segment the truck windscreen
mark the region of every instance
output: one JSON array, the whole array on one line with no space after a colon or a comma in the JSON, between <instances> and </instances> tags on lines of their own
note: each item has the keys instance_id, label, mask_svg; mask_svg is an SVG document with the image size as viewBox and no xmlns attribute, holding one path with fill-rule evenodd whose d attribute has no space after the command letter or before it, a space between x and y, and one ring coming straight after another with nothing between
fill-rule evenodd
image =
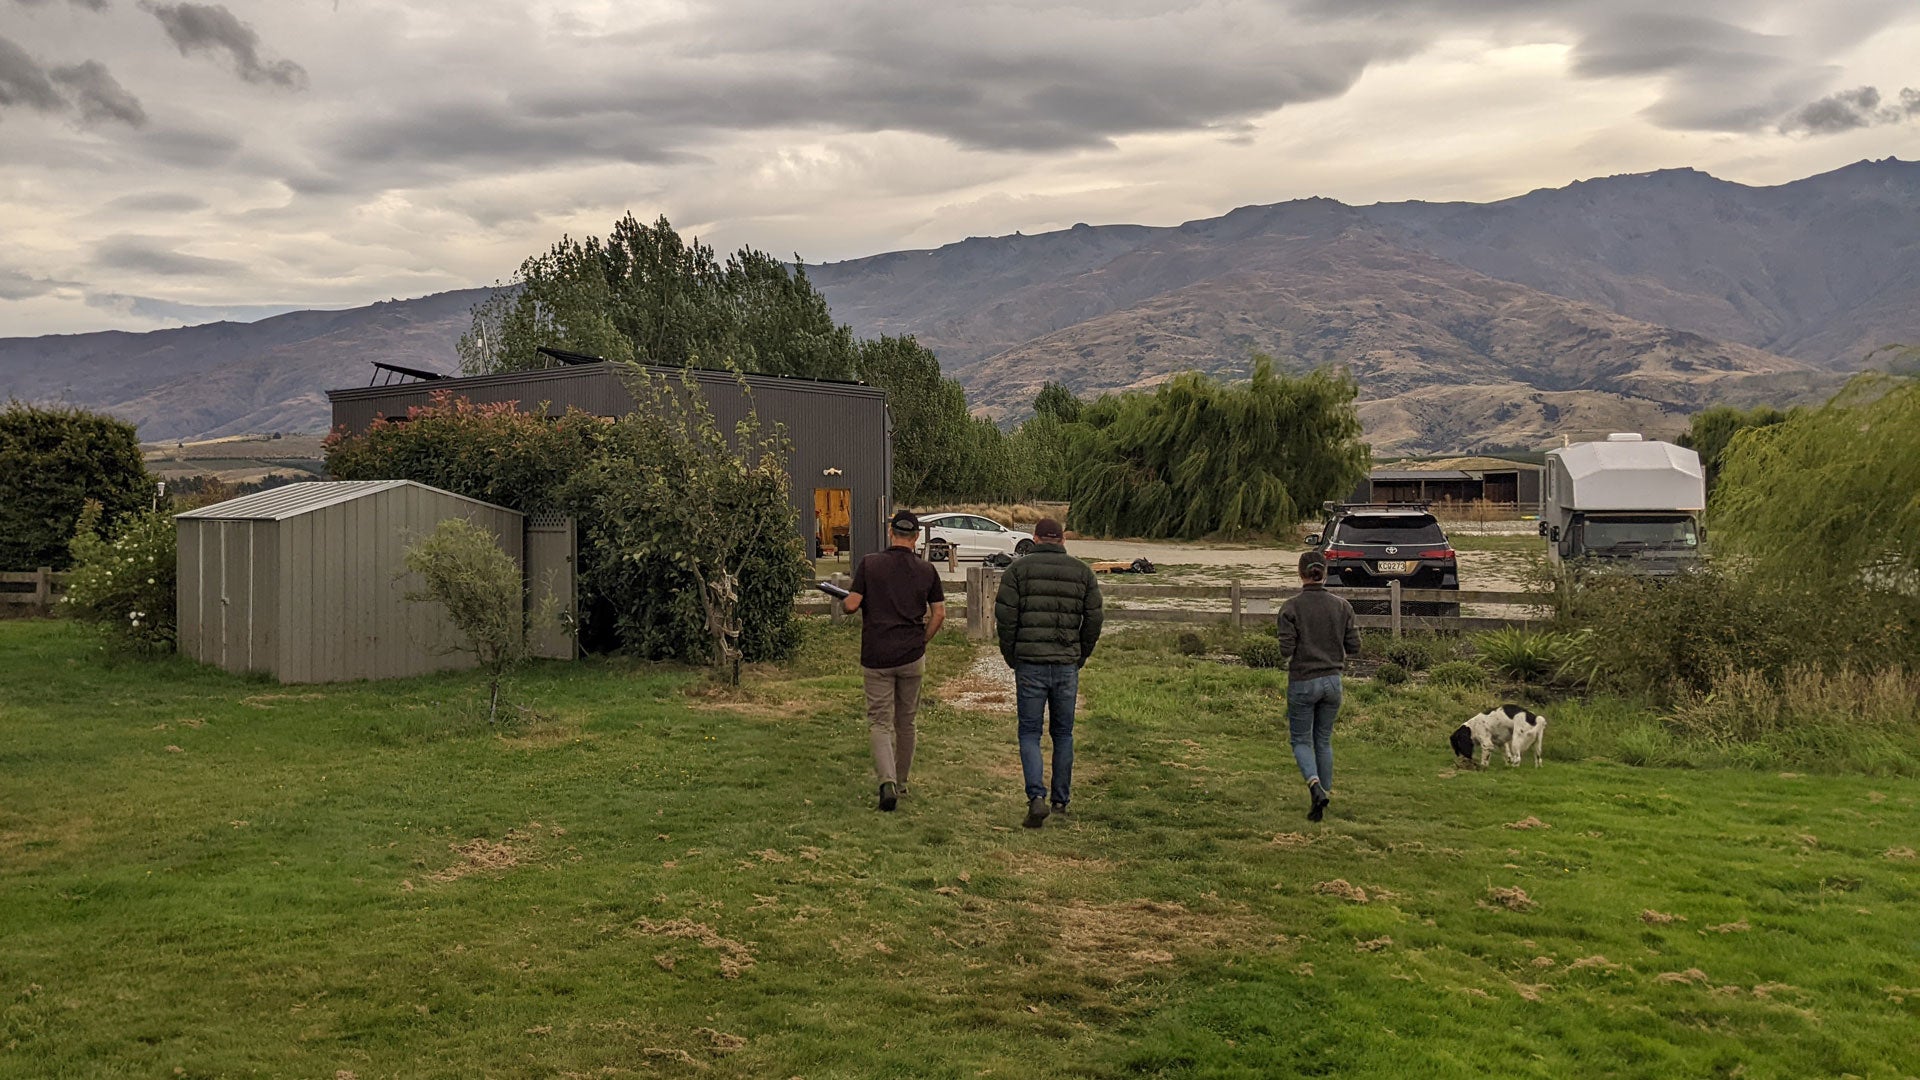
<instances>
[{"instance_id":1,"label":"truck windscreen","mask_svg":"<svg viewBox=\"0 0 1920 1080\"><path fill-rule=\"evenodd\" d=\"M1584 524L1584 545L1587 550L1597 553L1633 550L1693 550L1698 544L1696 524L1690 518L1637 517L1625 518L1587 519Z\"/></svg>"}]
</instances>

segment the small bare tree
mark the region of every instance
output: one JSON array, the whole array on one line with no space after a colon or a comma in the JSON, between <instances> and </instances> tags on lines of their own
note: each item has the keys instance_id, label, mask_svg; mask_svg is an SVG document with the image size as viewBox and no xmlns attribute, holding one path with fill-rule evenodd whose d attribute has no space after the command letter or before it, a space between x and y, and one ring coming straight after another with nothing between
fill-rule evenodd
<instances>
[{"instance_id":1,"label":"small bare tree","mask_svg":"<svg viewBox=\"0 0 1920 1080\"><path fill-rule=\"evenodd\" d=\"M410 601L439 603L465 639L459 650L472 653L488 678L489 704L488 723L495 722L502 683L507 673L526 658L530 626L523 599L521 573L491 532L463 518L443 520L432 533L410 546L406 554L407 570L421 575L422 587L405 594Z\"/></svg>"}]
</instances>

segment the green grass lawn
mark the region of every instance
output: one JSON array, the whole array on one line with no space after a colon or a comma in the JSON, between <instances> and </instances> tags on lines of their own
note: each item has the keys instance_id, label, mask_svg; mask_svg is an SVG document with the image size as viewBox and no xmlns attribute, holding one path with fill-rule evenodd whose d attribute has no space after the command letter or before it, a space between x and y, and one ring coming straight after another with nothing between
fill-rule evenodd
<instances>
[{"instance_id":1,"label":"green grass lawn","mask_svg":"<svg viewBox=\"0 0 1920 1080\"><path fill-rule=\"evenodd\" d=\"M913 791L894 815L875 813L850 629L816 625L794 666L756 671L744 696L714 694L695 673L614 661L533 667L514 691L542 715L494 732L475 721L472 677L288 688L174 662L112 660L68 623L0 621L0 1076L568 1077L1683 1076L1911 1076L1920 1070L1920 786L1910 779L1642 768L1584 760L1575 722L1544 767L1456 774L1442 738L1463 715L1409 716L1377 694L1355 694L1329 822L1311 826L1277 719L1282 675L1167 655L1150 635L1105 646L1087 672L1073 819L1024 831L1011 717L926 708ZM938 678L964 670L968 649L949 636L935 652Z\"/></svg>"}]
</instances>

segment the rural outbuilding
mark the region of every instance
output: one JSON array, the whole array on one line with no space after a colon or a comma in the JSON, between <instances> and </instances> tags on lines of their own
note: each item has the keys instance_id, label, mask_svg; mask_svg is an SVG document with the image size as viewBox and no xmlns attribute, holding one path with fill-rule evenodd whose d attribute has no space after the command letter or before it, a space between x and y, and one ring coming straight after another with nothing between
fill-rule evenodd
<instances>
[{"instance_id":1,"label":"rural outbuilding","mask_svg":"<svg viewBox=\"0 0 1920 1080\"><path fill-rule=\"evenodd\" d=\"M792 443L791 498L799 530L809 556L849 555L853 561L886 545L885 526L893 510L891 422L884 390L864 384L761 375L737 376L727 371L695 370L691 373L723 431L755 412L765 423L783 427ZM458 378L376 362L376 378L395 381L329 392L335 431L362 435L378 418L403 423L411 408L431 405L438 393L477 403L513 403L517 409L558 417L572 407L607 420L627 414L637 406L616 364L550 351L569 360L552 368ZM676 387L685 372L677 368L649 367L644 370Z\"/></svg>"},{"instance_id":2,"label":"rural outbuilding","mask_svg":"<svg viewBox=\"0 0 1920 1080\"><path fill-rule=\"evenodd\" d=\"M472 655L454 649L462 639L436 603L409 601L405 594L420 582L405 570L405 549L449 518L464 518L490 531L524 574L525 524L521 513L410 481L301 482L178 514L178 643L183 655L230 671L271 673L284 684L395 677L472 666Z\"/></svg>"}]
</instances>

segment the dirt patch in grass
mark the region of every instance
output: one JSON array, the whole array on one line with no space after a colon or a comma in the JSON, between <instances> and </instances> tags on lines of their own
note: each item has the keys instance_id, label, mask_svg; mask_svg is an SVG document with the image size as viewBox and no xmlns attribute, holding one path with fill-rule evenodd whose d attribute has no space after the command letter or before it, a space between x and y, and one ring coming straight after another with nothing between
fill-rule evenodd
<instances>
[{"instance_id":1,"label":"dirt patch in grass","mask_svg":"<svg viewBox=\"0 0 1920 1080\"><path fill-rule=\"evenodd\" d=\"M719 953L720 976L729 979L737 979L741 974L755 966L756 960L749 946L738 941L721 936L706 924L695 922L685 917L659 922L643 917L634 925L637 931L645 935L690 940L709 950ZM661 965L666 970L672 970L670 961Z\"/></svg>"},{"instance_id":2,"label":"dirt patch in grass","mask_svg":"<svg viewBox=\"0 0 1920 1080\"><path fill-rule=\"evenodd\" d=\"M791 692L797 687L793 682L736 688L722 686L709 681L695 681L687 687L686 694L690 708L702 712L723 712L728 714L767 720L791 720L809 716L822 707L823 701L820 695L796 695Z\"/></svg>"},{"instance_id":3,"label":"dirt patch in grass","mask_svg":"<svg viewBox=\"0 0 1920 1080\"><path fill-rule=\"evenodd\" d=\"M996 650L982 648L977 653L968 671L940 686L937 691L937 698L950 708L962 711L1012 714L1016 705L1016 685L1013 672L1006 665Z\"/></svg>"},{"instance_id":4,"label":"dirt patch in grass","mask_svg":"<svg viewBox=\"0 0 1920 1080\"><path fill-rule=\"evenodd\" d=\"M1659 973L1655 978L1657 982L1675 984L1685 984L1704 985L1710 982L1709 977L1701 970L1697 968L1689 968L1684 971Z\"/></svg>"},{"instance_id":5,"label":"dirt patch in grass","mask_svg":"<svg viewBox=\"0 0 1920 1080\"><path fill-rule=\"evenodd\" d=\"M1916 850L1910 847L1896 847L1888 849L1883 856L1889 859L1910 861L1916 859Z\"/></svg>"},{"instance_id":6,"label":"dirt patch in grass","mask_svg":"<svg viewBox=\"0 0 1920 1080\"><path fill-rule=\"evenodd\" d=\"M989 857L1006 864L1008 872L1020 876L1063 877L1106 874L1114 871L1115 865L1111 860L1095 857L1084 857L1027 851L1010 852L1001 851L991 853Z\"/></svg>"},{"instance_id":7,"label":"dirt patch in grass","mask_svg":"<svg viewBox=\"0 0 1920 1080\"><path fill-rule=\"evenodd\" d=\"M1644 909L1639 916L1642 922L1651 925L1664 925L1676 922L1687 922L1684 916L1660 912L1652 909Z\"/></svg>"},{"instance_id":8,"label":"dirt patch in grass","mask_svg":"<svg viewBox=\"0 0 1920 1080\"><path fill-rule=\"evenodd\" d=\"M13 866L21 866L69 853L92 832L93 820L90 816L76 816L43 825L0 831L0 861Z\"/></svg>"},{"instance_id":9,"label":"dirt patch in grass","mask_svg":"<svg viewBox=\"0 0 1920 1080\"><path fill-rule=\"evenodd\" d=\"M1344 879L1336 879L1318 883L1312 887L1315 894L1336 896L1355 903L1364 904L1368 903L1370 898L1364 888L1350 884Z\"/></svg>"},{"instance_id":10,"label":"dirt patch in grass","mask_svg":"<svg viewBox=\"0 0 1920 1080\"><path fill-rule=\"evenodd\" d=\"M1314 842L1313 836L1298 832L1279 833L1273 837L1271 843L1275 846L1286 848L1293 848L1309 846Z\"/></svg>"},{"instance_id":11,"label":"dirt patch in grass","mask_svg":"<svg viewBox=\"0 0 1920 1080\"><path fill-rule=\"evenodd\" d=\"M259 709L271 709L283 704L323 700L326 695L318 693L265 693L241 698L239 704Z\"/></svg>"},{"instance_id":12,"label":"dirt patch in grass","mask_svg":"<svg viewBox=\"0 0 1920 1080\"><path fill-rule=\"evenodd\" d=\"M1604 955L1595 955L1576 959L1569 966L1571 970L1596 969L1607 971L1617 970L1622 966L1609 960Z\"/></svg>"},{"instance_id":13,"label":"dirt patch in grass","mask_svg":"<svg viewBox=\"0 0 1920 1080\"><path fill-rule=\"evenodd\" d=\"M1244 950L1253 942L1261 940L1262 922L1251 915L1229 912L1196 912L1177 902L1138 899L1097 905L1076 899L1064 905L1024 905L1036 915L1053 919L1058 925L1056 952L1070 964L1124 976L1174 962L1181 955L1216 950Z\"/></svg>"},{"instance_id":14,"label":"dirt patch in grass","mask_svg":"<svg viewBox=\"0 0 1920 1080\"><path fill-rule=\"evenodd\" d=\"M1530 816L1518 821L1507 823L1504 827L1508 829L1519 830L1550 829L1550 825L1541 821L1536 817Z\"/></svg>"},{"instance_id":15,"label":"dirt patch in grass","mask_svg":"<svg viewBox=\"0 0 1920 1080\"><path fill-rule=\"evenodd\" d=\"M1708 926L1704 932L1712 932L1724 934L1738 932L1744 932L1751 929L1750 924L1744 920Z\"/></svg>"},{"instance_id":16,"label":"dirt patch in grass","mask_svg":"<svg viewBox=\"0 0 1920 1080\"><path fill-rule=\"evenodd\" d=\"M1538 905L1524 890L1518 887L1496 887L1488 888L1485 900L1479 901L1481 907L1496 907L1514 911L1529 911Z\"/></svg>"},{"instance_id":17,"label":"dirt patch in grass","mask_svg":"<svg viewBox=\"0 0 1920 1080\"><path fill-rule=\"evenodd\" d=\"M449 848L459 857L452 864L427 876L428 880L442 883L455 881L472 875L505 871L535 858L534 833L543 828L539 823L531 823L524 829L511 829L499 840L477 837L464 842L450 843ZM553 829L554 835L564 835L565 829Z\"/></svg>"}]
</instances>

